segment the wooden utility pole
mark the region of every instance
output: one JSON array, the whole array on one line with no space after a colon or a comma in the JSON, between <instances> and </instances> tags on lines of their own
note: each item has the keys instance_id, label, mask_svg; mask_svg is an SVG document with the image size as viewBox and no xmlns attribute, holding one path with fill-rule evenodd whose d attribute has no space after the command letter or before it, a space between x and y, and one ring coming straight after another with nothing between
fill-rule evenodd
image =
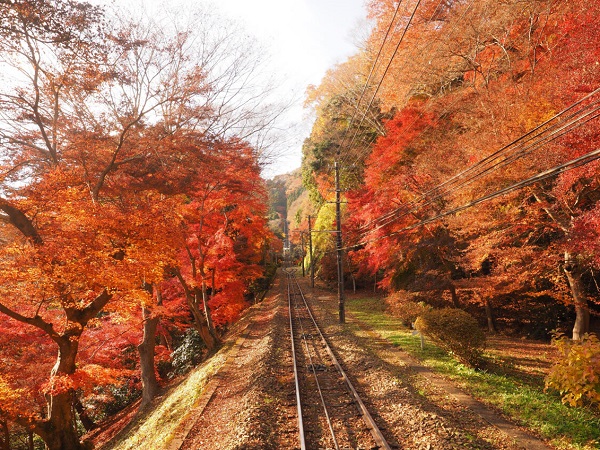
<instances>
[{"instance_id":1,"label":"wooden utility pole","mask_svg":"<svg viewBox=\"0 0 600 450\"><path fill-rule=\"evenodd\" d=\"M311 284L311 288L314 288L314 266L313 257L312 238L311 217L311 215L308 215L308 227L309 249L309 260L310 272Z\"/></svg>"},{"instance_id":2,"label":"wooden utility pole","mask_svg":"<svg viewBox=\"0 0 600 450\"><path fill-rule=\"evenodd\" d=\"M335 163L335 181L336 203L336 229L337 237L336 241L337 255L338 289L339 320L340 323L345 323L345 312L344 289L344 281L342 249L341 211L341 195L339 175L339 168L337 160Z\"/></svg>"},{"instance_id":3,"label":"wooden utility pole","mask_svg":"<svg viewBox=\"0 0 600 450\"><path fill-rule=\"evenodd\" d=\"M305 261L305 256L304 237L304 232L302 231L300 231L301 240L302 258L302 264L301 262L302 268L302 277L305 277L305 265L304 267Z\"/></svg>"}]
</instances>

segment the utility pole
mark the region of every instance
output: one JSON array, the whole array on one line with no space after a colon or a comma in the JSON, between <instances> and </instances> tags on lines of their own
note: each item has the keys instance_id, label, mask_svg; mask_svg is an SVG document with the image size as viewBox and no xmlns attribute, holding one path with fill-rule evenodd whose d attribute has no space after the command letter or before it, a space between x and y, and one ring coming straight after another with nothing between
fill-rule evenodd
<instances>
[{"instance_id":1,"label":"utility pole","mask_svg":"<svg viewBox=\"0 0 600 450\"><path fill-rule=\"evenodd\" d=\"M311 288L314 288L314 270L313 257L312 238L311 217L311 215L308 215L308 227L309 249L309 262L310 270L311 284Z\"/></svg>"},{"instance_id":2,"label":"utility pole","mask_svg":"<svg viewBox=\"0 0 600 450\"><path fill-rule=\"evenodd\" d=\"M301 241L301 254L302 258L301 259L302 273L302 277L305 277L305 258L306 254L305 247L304 236L306 232L301 230L293 230L290 232L295 232L300 233Z\"/></svg>"},{"instance_id":3,"label":"utility pole","mask_svg":"<svg viewBox=\"0 0 600 450\"><path fill-rule=\"evenodd\" d=\"M300 231L301 240L302 258L302 264L301 262L302 268L302 277L305 277L305 265L304 267L305 261L305 256L304 237L304 232L302 231Z\"/></svg>"},{"instance_id":4,"label":"utility pole","mask_svg":"<svg viewBox=\"0 0 600 450\"><path fill-rule=\"evenodd\" d=\"M341 218L341 195L339 175L339 168L337 160L335 163L335 181L336 203L336 227L337 237L336 241L337 253L338 290L339 316L339 323L345 323L345 312L344 289L344 281L342 251L342 241Z\"/></svg>"}]
</instances>

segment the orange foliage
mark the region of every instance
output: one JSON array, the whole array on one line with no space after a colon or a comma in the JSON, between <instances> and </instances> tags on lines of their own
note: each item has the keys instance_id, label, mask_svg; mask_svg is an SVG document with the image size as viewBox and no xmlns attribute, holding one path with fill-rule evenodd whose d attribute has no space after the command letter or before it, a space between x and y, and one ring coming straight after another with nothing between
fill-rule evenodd
<instances>
[{"instance_id":1,"label":"orange foliage","mask_svg":"<svg viewBox=\"0 0 600 450\"><path fill-rule=\"evenodd\" d=\"M0 8L2 69L14 59L18 69L34 75L17 80L19 86L3 86L0 95L3 104L12 99L2 118L1 142L5 151L0 162L2 188L0 215L14 230L0 246L0 358L5 362L0 387L0 415L35 430L51 449L80 447L72 409L74 394L89 395L94 387L134 378L136 362L126 361L124 349L134 349L141 339L141 327L151 318L173 314L169 324L189 326L189 313L173 295L167 298L172 303L161 306L149 286L167 286L177 266L196 284L214 276L215 313L222 324L236 319L244 306L247 286L261 274L262 247L271 236L266 227L266 197L255 150L228 131L212 129L223 118L207 103L216 85L208 82L204 71L187 51L192 51L187 33L174 34L130 22L108 36L101 10L81 2L12 2ZM101 69L109 59L111 70L105 74ZM49 406L44 418L36 413Z\"/></svg>"}]
</instances>

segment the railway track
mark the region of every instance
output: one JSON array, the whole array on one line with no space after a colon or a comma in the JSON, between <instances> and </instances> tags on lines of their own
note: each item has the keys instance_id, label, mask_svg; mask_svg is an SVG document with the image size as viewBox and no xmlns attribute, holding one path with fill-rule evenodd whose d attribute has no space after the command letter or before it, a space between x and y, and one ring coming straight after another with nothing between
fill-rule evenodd
<instances>
[{"instance_id":1,"label":"railway track","mask_svg":"<svg viewBox=\"0 0 600 450\"><path fill-rule=\"evenodd\" d=\"M360 397L340 365L319 327L311 311L293 270L286 270L289 310L290 332L294 370L300 449L334 449L338 450L355 449L391 449Z\"/></svg>"}]
</instances>

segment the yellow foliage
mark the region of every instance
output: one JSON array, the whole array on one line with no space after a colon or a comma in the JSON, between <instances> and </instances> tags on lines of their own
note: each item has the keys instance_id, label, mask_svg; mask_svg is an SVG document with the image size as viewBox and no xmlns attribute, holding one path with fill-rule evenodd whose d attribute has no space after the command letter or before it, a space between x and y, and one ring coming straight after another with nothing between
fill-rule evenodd
<instances>
[{"instance_id":1,"label":"yellow foliage","mask_svg":"<svg viewBox=\"0 0 600 450\"><path fill-rule=\"evenodd\" d=\"M594 334L585 334L580 341L574 341L557 332L553 339L553 344L558 348L559 357L546 379L546 388L552 388L558 390L561 394L563 403L573 406L579 406L589 401L600 406L600 340Z\"/></svg>"},{"instance_id":2,"label":"yellow foliage","mask_svg":"<svg viewBox=\"0 0 600 450\"><path fill-rule=\"evenodd\" d=\"M19 389L13 389L7 381L0 374L0 404L3 409L10 405L15 403L21 398L23 390Z\"/></svg>"}]
</instances>

